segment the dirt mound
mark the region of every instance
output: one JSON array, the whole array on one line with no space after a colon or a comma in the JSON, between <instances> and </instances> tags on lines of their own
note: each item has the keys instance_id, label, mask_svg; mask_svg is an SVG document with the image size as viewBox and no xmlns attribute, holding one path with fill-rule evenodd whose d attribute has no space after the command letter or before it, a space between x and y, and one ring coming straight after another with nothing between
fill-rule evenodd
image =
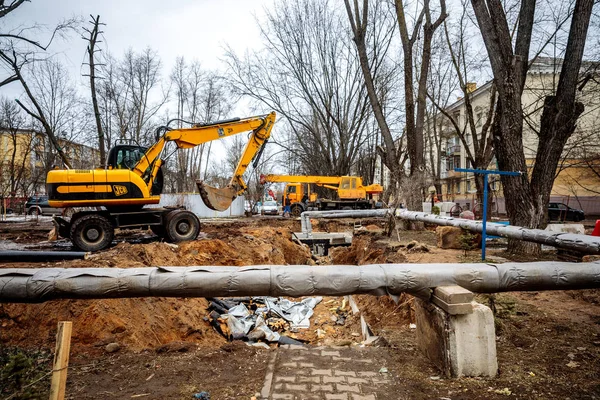
<instances>
[{"instance_id":1,"label":"dirt mound","mask_svg":"<svg viewBox=\"0 0 600 400\"><path fill-rule=\"evenodd\" d=\"M405 263L407 260L403 252L404 246L397 242L393 242L387 237L376 231L360 231L355 234L351 247L339 247L330 249L330 254L333 264L343 264L358 265L384 263Z\"/></svg>"},{"instance_id":2,"label":"dirt mound","mask_svg":"<svg viewBox=\"0 0 600 400\"><path fill-rule=\"evenodd\" d=\"M53 301L42 304L0 304L0 343L9 343L25 347L36 346L53 347L57 321L66 320L73 321L73 346L93 346L101 350L107 343L116 342L130 350L153 348L173 341L196 342L202 345L219 345L226 342L205 320L207 303L205 299L139 298L125 299L83 301L79 300ZM310 261L310 251L305 247L291 241L291 230L284 228L229 228L220 231L219 239L211 238L181 244L177 246L165 243L134 244L122 243L107 251L95 254L90 259L48 264L44 266L73 268L78 267L131 268L150 266L220 265L305 264ZM28 266L40 268L40 264Z\"/></svg>"}]
</instances>

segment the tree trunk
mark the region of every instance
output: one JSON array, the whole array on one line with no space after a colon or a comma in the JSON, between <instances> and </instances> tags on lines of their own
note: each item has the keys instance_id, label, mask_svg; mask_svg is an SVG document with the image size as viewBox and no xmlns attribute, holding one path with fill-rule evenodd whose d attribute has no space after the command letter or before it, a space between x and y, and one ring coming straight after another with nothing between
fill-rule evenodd
<instances>
[{"instance_id":1,"label":"tree trunk","mask_svg":"<svg viewBox=\"0 0 600 400\"><path fill-rule=\"evenodd\" d=\"M356 8L353 14L348 0L344 1L354 37L353 40L357 47L361 69L370 103L384 142L384 148L379 148L383 163L390 171L390 180L389 184L390 188L394 188L400 184L402 172L400 169L400 152L397 150L396 145L388 125L380 102L377 94L369 63L365 40L365 36L367 27L368 5L368 0L364 0L363 4L362 17L358 9L357 3L355 3ZM387 191L387 198L389 199L390 191ZM396 192L393 196L397 196Z\"/></svg>"},{"instance_id":2,"label":"tree trunk","mask_svg":"<svg viewBox=\"0 0 600 400\"><path fill-rule=\"evenodd\" d=\"M90 75L89 73L90 81L90 86L92 102L94 113L98 136L98 140L100 156L100 163L101 167L105 167L106 160L106 156L104 138L104 132L102 126L96 91L95 78L96 80L95 71L95 62L94 58L95 48L99 31L100 21L99 23L100 16L99 15L95 18L92 17L93 28L90 34L88 50Z\"/></svg>"},{"instance_id":3,"label":"tree trunk","mask_svg":"<svg viewBox=\"0 0 600 400\"><path fill-rule=\"evenodd\" d=\"M547 216L547 206L561 152L572 132L583 107L575 103L575 92L593 4L593 0L577 0L574 11L556 96L546 98L542 116L538 150L530 184L522 142L523 134L523 113L521 99L528 67L528 58L535 11L535 0L522 0L519 16L519 24L513 52L512 38L503 8L500 0L471 0L490 60L498 93L498 103L492 131L499 168L504 171L519 171L523 173L520 177L501 176L510 224L531 228L545 227ZM509 244L509 251L514 252L537 254L540 250L539 246L522 241L511 240Z\"/></svg>"}]
</instances>

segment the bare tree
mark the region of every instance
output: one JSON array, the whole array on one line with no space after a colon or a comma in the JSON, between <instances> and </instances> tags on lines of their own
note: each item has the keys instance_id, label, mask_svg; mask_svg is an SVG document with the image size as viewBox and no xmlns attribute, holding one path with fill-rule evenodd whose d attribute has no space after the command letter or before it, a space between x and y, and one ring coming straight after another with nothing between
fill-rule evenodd
<instances>
[{"instance_id":1,"label":"bare tree","mask_svg":"<svg viewBox=\"0 0 600 400\"><path fill-rule=\"evenodd\" d=\"M83 37L84 40L88 41L88 45L87 49L91 97L98 136L98 143L100 154L101 166L103 166L106 161L105 143L103 127L102 126L100 109L98 104L96 86L96 70L95 53L101 51L95 46L99 43L98 36L103 33L100 29L100 26L106 24L100 23L100 17L99 15L95 17L90 14L92 28L90 29L83 27L84 31L88 33L89 37Z\"/></svg>"},{"instance_id":2,"label":"bare tree","mask_svg":"<svg viewBox=\"0 0 600 400\"><path fill-rule=\"evenodd\" d=\"M424 131L426 108L426 97L431 58L431 49L434 33L447 16L445 0L440 0L440 10L437 18L433 21L432 10L429 0L425 0L409 35L409 22L406 16L404 0L395 0L395 5L403 50L406 127L407 146L410 162L410 171L411 181L424 188L425 182L424 135ZM408 205L411 210L422 210L422 194L412 190L408 196ZM414 47L422 33L420 53L420 59L416 60L417 53ZM415 64L419 66L418 77L415 76Z\"/></svg>"},{"instance_id":3,"label":"bare tree","mask_svg":"<svg viewBox=\"0 0 600 400\"><path fill-rule=\"evenodd\" d=\"M495 111L492 133L500 170L522 172L521 177L502 177L508 215L512 224L533 228L544 227L547 217L547 206L554 179L556 169L563 147L574 130L579 116L583 111L583 105L575 100L587 32L594 0L576 0L560 75L555 96L547 96L541 118L539 139L535 164L530 179L523 149L523 106L521 100L527 74L536 6L536 0L521 0L516 35L514 41L501 0L471 0L479 26L490 60L498 95L498 104ZM520 241L510 241L509 250L517 252L539 252L539 246Z\"/></svg>"},{"instance_id":4,"label":"bare tree","mask_svg":"<svg viewBox=\"0 0 600 400\"><path fill-rule=\"evenodd\" d=\"M409 23L405 11L405 3L401 0L395 0L394 4L403 52L405 120L405 134L410 165L409 179L404 182L402 191L410 209L422 210L423 189L426 184L424 146L424 128L427 102L426 96L431 57L431 45L435 31L446 17L445 0L440 0L440 13L434 21L429 0L424 1L413 24L412 31L409 35ZM354 1L354 10L350 5L349 0L345 0L346 8L359 54L364 79L368 89L369 98L385 143L384 162L389 168L394 181L401 181L400 156L395 142L391 137L377 97L373 77L373 70L377 63L369 59L365 38L368 26L369 0L363 0L362 11L358 5L358 1ZM418 75L415 77L415 64L418 68ZM417 43L421 45L419 51L415 47Z\"/></svg>"},{"instance_id":5,"label":"bare tree","mask_svg":"<svg viewBox=\"0 0 600 400\"><path fill-rule=\"evenodd\" d=\"M428 106L425 123L426 122L425 151L428 156L430 174L439 199L441 199L442 191L442 171L443 167L442 163L447 161L445 144L446 145L451 135L448 131L444 118L440 115L439 108L444 108L450 104L450 99L456 92L459 87L459 83L454 72L443 34L436 34L436 38L432 47L432 53L431 72L429 80L427 96L430 100Z\"/></svg>"},{"instance_id":6,"label":"bare tree","mask_svg":"<svg viewBox=\"0 0 600 400\"><path fill-rule=\"evenodd\" d=\"M208 123L226 118L230 112L232 107L231 99L228 95L224 80L217 72L203 70L198 62L187 63L183 57L179 57L176 61L170 76L177 103L177 111L178 127L185 126L186 122L199 123ZM213 143L209 142L188 150L180 151L176 153L174 168L170 168L169 173L175 181L175 190L188 192L197 190L194 181L202 179L206 179L209 169L211 147Z\"/></svg>"},{"instance_id":7,"label":"bare tree","mask_svg":"<svg viewBox=\"0 0 600 400\"><path fill-rule=\"evenodd\" d=\"M159 112L168 100L168 88L161 86L161 62L156 52L150 48L146 48L141 53L136 53L131 49L125 52L123 59L118 60L107 53L104 58L101 71L103 79L100 91L102 115L104 119L111 119L104 122L104 126L110 127L113 132L107 135L111 142L117 139L123 139L132 140L141 144L146 144L152 141L152 120Z\"/></svg>"},{"instance_id":8,"label":"bare tree","mask_svg":"<svg viewBox=\"0 0 600 400\"><path fill-rule=\"evenodd\" d=\"M51 44L56 36L66 35L76 24L76 19L68 19L58 24L52 31L45 44L36 38L27 35L32 32L40 32L41 28L37 26L20 27L4 32L0 32L0 63L4 64L4 69L9 75L0 81L0 87L13 82L20 82L30 103L30 108L17 99L17 102L27 113L41 124L50 142L54 147L65 165L70 168L70 164L57 139L41 108L29 87L22 69L35 61L45 57L45 52ZM0 5L0 20L22 5L26 1L15 0L6 5L3 1Z\"/></svg>"},{"instance_id":9,"label":"bare tree","mask_svg":"<svg viewBox=\"0 0 600 400\"><path fill-rule=\"evenodd\" d=\"M345 0L345 5L353 35L353 40L356 45L362 73L373 112L385 146L378 147L380 154L385 165L390 170L391 178L389 183L391 191L395 191L402 178L402 171L400 159L402 156L401 141L394 138L386 117L380 96L381 91L376 87L377 73L390 47L392 31L388 30L381 35L386 39L382 43L381 48L370 49L367 45L367 38L370 26L374 31L378 25L369 22L369 0L364 0L362 10L359 9L357 0L354 4L354 10L350 5L349 0ZM380 10L376 1L376 10L370 12L377 15Z\"/></svg>"},{"instance_id":10,"label":"bare tree","mask_svg":"<svg viewBox=\"0 0 600 400\"><path fill-rule=\"evenodd\" d=\"M353 48L344 39L346 35L342 16L328 0L311 1L303 0L298 2L279 2L272 11L267 12L266 22L259 24L266 48L263 53L248 55L242 60L230 50L227 55L227 62L230 68L231 82L236 93L252 98L260 107L275 110L279 114L277 134L271 139L294 156L304 173L317 173L323 175L347 175L356 163L359 152L370 136L375 134L369 121L370 109L365 88L361 81L360 67Z\"/></svg>"},{"instance_id":11,"label":"bare tree","mask_svg":"<svg viewBox=\"0 0 600 400\"><path fill-rule=\"evenodd\" d=\"M47 126L46 130L52 131L57 144L58 154L65 154L69 143L79 139L84 139L85 128L87 124L85 111L82 105L83 101L79 96L76 88L65 66L58 61L44 60L31 65L31 80L30 89L35 101L35 107L40 110L39 114L44 116L44 122ZM53 146L49 145L45 147L45 172L49 171L55 163L55 154L52 150ZM73 159L69 159L69 168L71 168Z\"/></svg>"},{"instance_id":12,"label":"bare tree","mask_svg":"<svg viewBox=\"0 0 600 400\"><path fill-rule=\"evenodd\" d=\"M178 121L177 127L180 128L183 126L184 114L184 104L188 97L187 93L188 89L186 65L185 61L183 57L178 57L172 70L170 77L172 83L174 87L175 94L175 98L177 105L177 112L176 117ZM186 184L189 170L189 157L190 155L188 151L178 151L176 155L176 168L175 172L177 192L181 193L187 190Z\"/></svg>"},{"instance_id":13,"label":"bare tree","mask_svg":"<svg viewBox=\"0 0 600 400\"><path fill-rule=\"evenodd\" d=\"M482 68L481 55L471 50L471 46L467 43L469 20L467 13L467 4L463 2L463 11L457 25L456 37L452 37L448 27L448 23L444 20L444 39L446 43L446 50L450 58L449 63L453 68L453 72L458 82L464 104L465 114L462 118L462 123L453 113L446 110L446 104L440 104L438 100L430 96L431 101L447 119L463 145L468 163L475 169L487 169L494 155L493 148L493 142L490 129L493 119L496 102L496 88L491 84L487 110L475 109L472 102L473 90L470 78L474 72ZM475 175L475 180L478 204L483 204L484 182L482 175Z\"/></svg>"}]
</instances>

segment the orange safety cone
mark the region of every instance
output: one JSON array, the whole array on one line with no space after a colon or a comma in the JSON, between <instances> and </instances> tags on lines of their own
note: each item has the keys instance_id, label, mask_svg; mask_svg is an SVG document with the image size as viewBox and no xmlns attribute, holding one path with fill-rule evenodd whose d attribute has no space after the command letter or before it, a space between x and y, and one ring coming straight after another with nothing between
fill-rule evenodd
<instances>
[{"instance_id":1,"label":"orange safety cone","mask_svg":"<svg viewBox=\"0 0 600 400\"><path fill-rule=\"evenodd\" d=\"M600 237L600 220L597 220L595 226L595 227L591 235Z\"/></svg>"}]
</instances>

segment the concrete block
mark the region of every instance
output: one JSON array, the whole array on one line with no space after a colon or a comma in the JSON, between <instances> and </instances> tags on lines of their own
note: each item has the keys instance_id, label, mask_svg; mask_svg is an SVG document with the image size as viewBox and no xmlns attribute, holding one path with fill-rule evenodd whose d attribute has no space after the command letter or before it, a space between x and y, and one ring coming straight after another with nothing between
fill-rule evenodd
<instances>
[{"instance_id":1,"label":"concrete block","mask_svg":"<svg viewBox=\"0 0 600 400\"><path fill-rule=\"evenodd\" d=\"M469 314L451 315L432 303L417 298L415 302L418 347L444 374L450 377L473 376L495 376L498 368L496 354L495 331L493 315L489 308L478 303L472 303L473 312Z\"/></svg>"},{"instance_id":2,"label":"concrete block","mask_svg":"<svg viewBox=\"0 0 600 400\"><path fill-rule=\"evenodd\" d=\"M435 304L451 315L466 314L473 312L473 307L471 303L473 301L474 295L472 292L458 285L452 285L450 286L444 286L436 287L433 292L432 301Z\"/></svg>"},{"instance_id":3,"label":"concrete block","mask_svg":"<svg viewBox=\"0 0 600 400\"><path fill-rule=\"evenodd\" d=\"M467 303L449 304L435 296L432 296L432 302L449 314L451 315L468 314L473 312L473 306L471 303Z\"/></svg>"},{"instance_id":4,"label":"concrete block","mask_svg":"<svg viewBox=\"0 0 600 400\"><path fill-rule=\"evenodd\" d=\"M451 285L447 286L441 286L434 288L433 295L437 297L445 302L449 304L470 303L474 298L474 293L460 286L456 285Z\"/></svg>"}]
</instances>

